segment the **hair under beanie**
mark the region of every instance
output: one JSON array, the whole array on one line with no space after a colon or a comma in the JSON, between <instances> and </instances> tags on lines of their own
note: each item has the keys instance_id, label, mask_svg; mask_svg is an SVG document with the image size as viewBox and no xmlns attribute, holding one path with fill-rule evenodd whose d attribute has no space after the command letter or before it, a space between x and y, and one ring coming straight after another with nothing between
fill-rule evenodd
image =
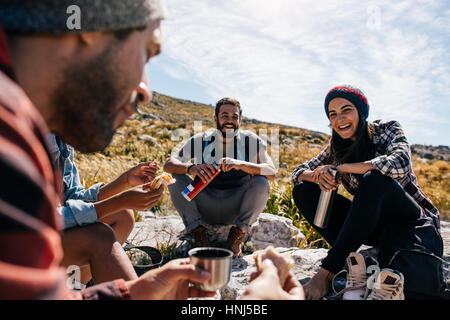
<instances>
[{"instance_id":1,"label":"hair under beanie","mask_svg":"<svg viewBox=\"0 0 450 320\"><path fill-rule=\"evenodd\" d=\"M327 117L329 118L328 110L329 104L332 99L340 97L340 98L344 98L348 100L353 103L358 110L364 115L367 120L369 112L369 105L367 99L364 94L361 90L356 88L349 85L343 85L341 86L337 86L331 89L326 96L324 104L325 109Z\"/></svg>"},{"instance_id":2,"label":"hair under beanie","mask_svg":"<svg viewBox=\"0 0 450 320\"><path fill-rule=\"evenodd\" d=\"M28 34L58 34L70 32L111 31L140 27L144 26L151 22L164 19L165 11L163 0L47 0L23 0L19 1L15 0L2 0L0 3L0 24L5 30ZM79 8L80 18L80 29L76 29L72 30L67 27L67 21L73 12L67 9L75 4Z\"/></svg>"}]
</instances>

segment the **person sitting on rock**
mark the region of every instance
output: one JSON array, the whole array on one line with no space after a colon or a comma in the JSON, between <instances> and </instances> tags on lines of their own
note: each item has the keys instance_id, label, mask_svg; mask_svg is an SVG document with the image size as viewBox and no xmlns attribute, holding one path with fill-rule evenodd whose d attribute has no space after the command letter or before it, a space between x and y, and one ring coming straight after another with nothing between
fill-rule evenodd
<instances>
[{"instance_id":1,"label":"person sitting on rock","mask_svg":"<svg viewBox=\"0 0 450 320\"><path fill-rule=\"evenodd\" d=\"M242 110L240 104L236 99L224 98L217 102L215 109L215 119L217 129L199 133L190 138L184 145L168 159L164 165L164 171L172 173L177 182L168 188L174 205L181 216L188 232L193 235L196 246L209 246L208 232L205 225L210 224L232 225L225 246L233 252L235 257L240 256L243 237L249 226L254 223L266 204L269 193L269 185L268 180L274 180L276 170L263 142L255 133L239 129L242 118ZM189 175L200 178L204 182L209 184L191 201L186 200L181 193L185 187L194 182ZM214 162L220 171L218 175L213 179L215 171Z\"/></svg>"},{"instance_id":2,"label":"person sitting on rock","mask_svg":"<svg viewBox=\"0 0 450 320\"><path fill-rule=\"evenodd\" d=\"M86 283L93 276L94 282L98 283L115 279L119 276L128 280L136 278L134 272L128 273L123 271L118 263L114 269L114 262L110 261L108 270L94 268L97 272L91 275L90 265L105 264L105 259L109 261L108 248L117 240L122 246L134 227L134 210L145 210L154 206L160 198L162 190L144 191L138 188L128 189L129 188L151 182L160 166L155 162L149 162L141 163L123 173L108 184L97 183L86 189L81 184L77 167L74 161L74 149L54 134L50 134L51 157L56 167L60 169L63 176L63 205L59 207L58 211L64 218L64 231L62 235L62 244L64 252L63 266L81 265L81 282Z\"/></svg>"},{"instance_id":3,"label":"person sitting on rock","mask_svg":"<svg viewBox=\"0 0 450 320\"><path fill-rule=\"evenodd\" d=\"M428 224L434 231L431 236L436 244L443 243L438 234L439 224L439 212L419 187L411 166L410 148L400 123L396 121L383 122L379 120L372 122L367 121L370 106L362 90L346 85L332 88L326 96L324 106L332 131L330 143L315 157L298 166L294 171L291 178L294 185L293 196L295 203L303 216L331 246L321 268L305 286L305 295L307 299L320 299L328 293L333 276L343 267L349 254L357 250L363 244L375 246L379 249L378 259L381 267L390 261L390 245L394 234L397 239L414 239L414 226ZM326 227L314 225L314 219L321 191L329 192L337 189L340 183L354 196L352 201L338 194L334 198ZM438 245L429 249L439 255ZM335 179L329 169L338 170Z\"/></svg>"}]
</instances>

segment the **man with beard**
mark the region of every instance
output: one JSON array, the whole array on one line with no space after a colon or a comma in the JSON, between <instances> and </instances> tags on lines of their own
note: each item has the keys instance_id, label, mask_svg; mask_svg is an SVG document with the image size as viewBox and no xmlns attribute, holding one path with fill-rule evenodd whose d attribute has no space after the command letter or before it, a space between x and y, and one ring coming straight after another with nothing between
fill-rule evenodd
<instances>
[{"instance_id":1,"label":"man with beard","mask_svg":"<svg viewBox=\"0 0 450 320\"><path fill-rule=\"evenodd\" d=\"M79 150L89 152L101 150L110 143L113 132L136 110L137 102L146 100L138 97L144 92L138 89L146 62L160 52L160 21L164 15L159 0L42 0L0 1L0 178L0 299L185 299L191 297L212 297L216 292L205 292L190 284L209 280L210 273L189 263L189 259L174 259L160 268L149 271L137 279L126 280L119 276L113 281L105 282L77 292L68 289L69 280L65 270L60 267L63 256L59 231L63 223L57 213L57 206L61 199L61 173L52 165L48 140L50 130ZM249 299L262 298L256 294L264 287L275 289L267 291L272 299L301 299L301 286L291 273L289 283L282 288L279 283L277 268L268 263L259 276L253 278L248 292L243 295ZM133 267L109 226L98 224L112 242L101 261L92 268L111 268L110 260L132 274ZM68 10L75 2L81 17L80 30L68 30L66 22ZM139 198L151 203L162 193L160 189L156 191L135 190Z\"/></svg>"},{"instance_id":2,"label":"man with beard","mask_svg":"<svg viewBox=\"0 0 450 320\"><path fill-rule=\"evenodd\" d=\"M217 224L232 225L224 247L232 251L235 257L240 256L243 237L251 224L253 224L266 205L269 193L269 185L268 180L274 180L276 170L263 142L257 135L251 132L239 129L242 118L242 110L240 104L237 100L229 98L223 98L216 103L214 120L218 129L197 134L190 138L181 149L168 159L163 167L165 171L173 174L176 181L169 189L174 206L180 214L188 232L193 235L196 246L210 246L206 224L212 225ZM185 187L194 181L187 175L198 176L203 182L210 183L191 201L187 201L181 193ZM220 171L217 176L213 178L215 171L214 162Z\"/></svg>"},{"instance_id":3,"label":"man with beard","mask_svg":"<svg viewBox=\"0 0 450 320\"><path fill-rule=\"evenodd\" d=\"M87 152L99 151L109 144L114 132L134 112L139 101L139 87L146 62L160 52L161 33L160 21L165 16L159 0L136 0L130 1L114 0L42 1L0 1L0 174L2 178L0 184L0 299L69 299L73 298L96 299L183 299L194 296L214 296L190 286L190 282L203 282L209 278L209 273L189 264L189 259L177 259L136 279L129 279L135 275L132 265L110 227L100 223L95 225L109 241L97 263L90 265L93 273L112 268L123 271L116 274L115 280L103 283L78 292L67 290L69 280L65 271L60 265L63 258L60 233L62 221L56 211L61 199L61 174L50 162L49 130L80 151ZM69 30L67 26L68 8L75 2L80 12L81 26L79 30ZM135 197L150 204L161 195L161 189L154 191L135 190Z\"/></svg>"}]
</instances>

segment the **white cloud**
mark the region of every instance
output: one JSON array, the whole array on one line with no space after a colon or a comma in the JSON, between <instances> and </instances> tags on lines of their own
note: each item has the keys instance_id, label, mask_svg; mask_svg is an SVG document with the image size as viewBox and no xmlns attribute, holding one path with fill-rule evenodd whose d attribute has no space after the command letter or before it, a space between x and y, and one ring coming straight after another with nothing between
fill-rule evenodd
<instances>
[{"instance_id":1,"label":"white cloud","mask_svg":"<svg viewBox=\"0 0 450 320\"><path fill-rule=\"evenodd\" d=\"M450 10L445 1L369 1L366 6L357 1L297 1L293 0L275 1L256 0L198 1L168 0L169 17L163 24L164 39L163 54L177 63L177 67L167 66L161 67L171 76L200 83L207 88L210 96L217 100L224 96L231 96L241 100L246 116L328 132L327 121L323 111L323 100L326 93L333 85L347 83L361 87L366 93L372 106L370 118L394 118L402 122L406 130L415 136L437 138L439 131L436 126L448 127L450 117L441 115L447 110L450 99L449 40Z\"/></svg>"}]
</instances>

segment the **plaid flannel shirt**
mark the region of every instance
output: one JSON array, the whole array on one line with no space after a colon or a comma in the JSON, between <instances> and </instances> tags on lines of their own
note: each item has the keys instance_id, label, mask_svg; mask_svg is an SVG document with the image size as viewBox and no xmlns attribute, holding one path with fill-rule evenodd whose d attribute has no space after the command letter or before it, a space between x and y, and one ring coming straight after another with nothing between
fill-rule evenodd
<instances>
[{"instance_id":1,"label":"plaid flannel shirt","mask_svg":"<svg viewBox=\"0 0 450 320\"><path fill-rule=\"evenodd\" d=\"M124 280L119 279L90 287L81 291L73 291L67 288L68 277L65 271L60 265L63 255L59 231L62 221L56 210L57 203L61 200L61 176L51 164L49 148L46 138L49 133L44 120L20 87L15 83L4 34L0 26L0 178L0 270L0 299L129 299L129 292Z\"/></svg>"},{"instance_id":2,"label":"plaid flannel shirt","mask_svg":"<svg viewBox=\"0 0 450 320\"><path fill-rule=\"evenodd\" d=\"M371 160L373 166L383 174L396 180L417 203L422 208L422 215L430 217L434 220L435 224L439 229L439 211L432 203L419 186L411 165L411 151L403 130L399 122L396 121L382 122L378 120L373 122L374 130L372 141L375 147L375 158ZM322 165L332 164L330 153L330 145L327 145L317 156L295 168L291 176L291 180L294 185L298 184L297 180L298 176L306 170L313 170ZM349 193L353 194L358 186L361 175L351 174L344 174L342 177L342 183Z\"/></svg>"}]
</instances>

